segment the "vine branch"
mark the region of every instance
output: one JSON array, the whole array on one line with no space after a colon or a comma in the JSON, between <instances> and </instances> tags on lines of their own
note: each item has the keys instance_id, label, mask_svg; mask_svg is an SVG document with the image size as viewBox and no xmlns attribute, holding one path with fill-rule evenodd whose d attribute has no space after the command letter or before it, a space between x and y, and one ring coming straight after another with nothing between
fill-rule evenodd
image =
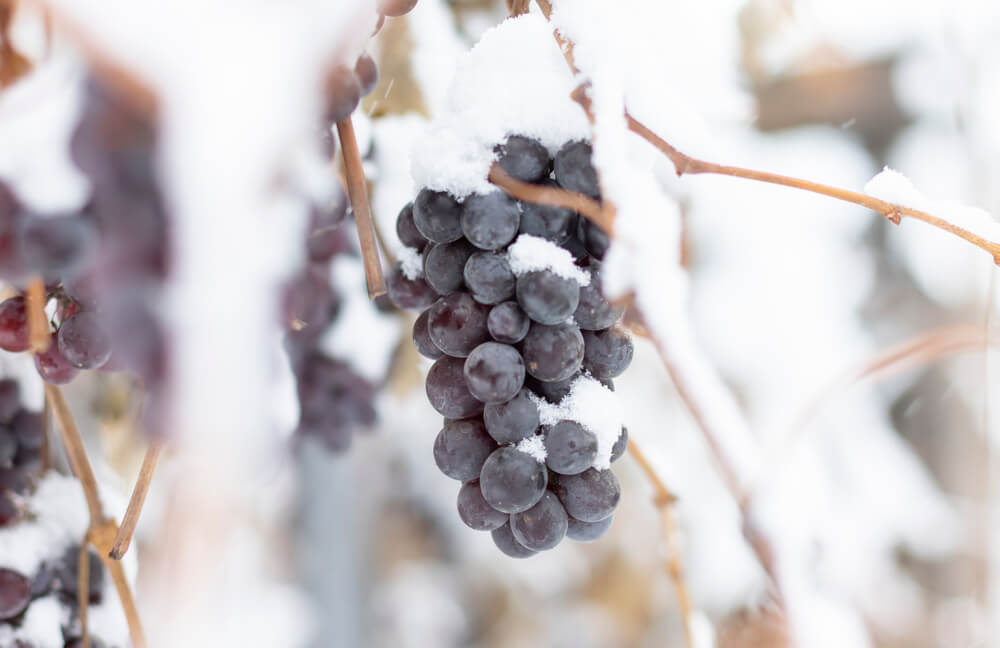
<instances>
[{"instance_id":1,"label":"vine branch","mask_svg":"<svg viewBox=\"0 0 1000 648\"><path fill-rule=\"evenodd\" d=\"M613 233L613 223L600 204L588 196L578 193L559 188L523 182L514 178L501 168L498 163L493 163L489 173L489 180L506 191L512 197L529 202L567 208L582 214L599 226L604 232L610 235Z\"/></svg>"},{"instance_id":2,"label":"vine branch","mask_svg":"<svg viewBox=\"0 0 1000 648\"><path fill-rule=\"evenodd\" d=\"M143 462L127 508L113 542L109 557L115 560L120 560L128 550L134 534L163 446L162 441L155 440L150 443L144 456Z\"/></svg>"},{"instance_id":3,"label":"vine branch","mask_svg":"<svg viewBox=\"0 0 1000 648\"><path fill-rule=\"evenodd\" d=\"M357 143L352 121L349 117L336 125L342 153L349 197L354 215L359 238L369 297L373 298L386 293L386 285L380 262L371 208L369 203L360 153Z\"/></svg>"}]
</instances>

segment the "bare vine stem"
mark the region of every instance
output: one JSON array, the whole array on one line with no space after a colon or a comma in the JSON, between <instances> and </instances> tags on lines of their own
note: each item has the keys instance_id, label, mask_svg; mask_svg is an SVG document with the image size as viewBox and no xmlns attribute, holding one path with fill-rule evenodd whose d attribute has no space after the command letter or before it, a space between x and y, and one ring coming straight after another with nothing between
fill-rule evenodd
<instances>
[{"instance_id":1,"label":"bare vine stem","mask_svg":"<svg viewBox=\"0 0 1000 648\"><path fill-rule=\"evenodd\" d=\"M515 198L529 202L544 204L568 208L583 214L609 235L613 233L613 222L604 211L599 203L588 196L559 188L527 183L517 180L504 171L498 164L494 162L489 173L489 180Z\"/></svg>"},{"instance_id":2,"label":"bare vine stem","mask_svg":"<svg viewBox=\"0 0 1000 648\"><path fill-rule=\"evenodd\" d=\"M143 462L127 508L113 542L109 557L115 560L120 560L129 549L157 464L160 455L163 448L163 443L157 439L150 443L144 456Z\"/></svg>"},{"instance_id":3,"label":"bare vine stem","mask_svg":"<svg viewBox=\"0 0 1000 648\"><path fill-rule=\"evenodd\" d=\"M386 293L385 279L382 271L371 209L368 198L361 157L351 119L348 118L336 124L343 157L348 193L354 215L359 238L369 297L373 298Z\"/></svg>"},{"instance_id":4,"label":"bare vine stem","mask_svg":"<svg viewBox=\"0 0 1000 648\"><path fill-rule=\"evenodd\" d=\"M48 350L51 340L49 326L44 309L46 296L44 281L41 277L35 277L28 282L26 293L26 304L29 339L29 347L33 353L43 353Z\"/></svg>"}]
</instances>

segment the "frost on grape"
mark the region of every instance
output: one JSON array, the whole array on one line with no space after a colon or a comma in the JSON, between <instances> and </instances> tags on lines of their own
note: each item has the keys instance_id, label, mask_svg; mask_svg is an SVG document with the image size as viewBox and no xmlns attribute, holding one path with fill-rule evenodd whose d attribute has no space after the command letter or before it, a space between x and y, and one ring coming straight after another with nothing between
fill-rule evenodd
<instances>
[{"instance_id":1,"label":"frost on grape","mask_svg":"<svg viewBox=\"0 0 1000 648\"><path fill-rule=\"evenodd\" d=\"M560 277L576 280L582 287L590 284L590 276L586 271L575 265L572 255L568 250L544 238L522 233L508 249L508 261L513 272L517 277L532 271L549 270Z\"/></svg>"},{"instance_id":2,"label":"frost on grape","mask_svg":"<svg viewBox=\"0 0 1000 648\"><path fill-rule=\"evenodd\" d=\"M597 454L592 465L598 470L609 469L612 449L620 435L624 420L624 410L621 402L617 395L591 376L581 376L571 384L569 393L557 404L553 404L535 395L531 396L538 407L541 426L552 425L564 420L576 421L597 437L598 444Z\"/></svg>"},{"instance_id":3,"label":"frost on grape","mask_svg":"<svg viewBox=\"0 0 1000 648\"><path fill-rule=\"evenodd\" d=\"M544 463L547 456L547 452L544 445L543 438L539 435L533 435L522 440L515 446L518 450L530 456L540 463Z\"/></svg>"}]
</instances>

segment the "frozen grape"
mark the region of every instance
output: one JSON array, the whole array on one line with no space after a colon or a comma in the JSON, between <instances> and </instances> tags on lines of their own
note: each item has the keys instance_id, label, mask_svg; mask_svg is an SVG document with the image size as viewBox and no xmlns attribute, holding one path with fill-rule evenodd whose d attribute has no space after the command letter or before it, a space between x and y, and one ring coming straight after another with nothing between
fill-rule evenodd
<instances>
[{"instance_id":1,"label":"frozen grape","mask_svg":"<svg viewBox=\"0 0 1000 648\"><path fill-rule=\"evenodd\" d=\"M578 474L591 467L597 455L598 445L596 436L575 421L565 420L543 429L543 438L546 451L546 465L554 472L566 475Z\"/></svg>"},{"instance_id":2,"label":"frozen grape","mask_svg":"<svg viewBox=\"0 0 1000 648\"><path fill-rule=\"evenodd\" d=\"M517 202L501 190L487 194L474 194L466 199L461 218L461 228L469 242L482 249L495 250L505 246L513 240L518 231L520 216Z\"/></svg>"},{"instance_id":3,"label":"frozen grape","mask_svg":"<svg viewBox=\"0 0 1000 648\"><path fill-rule=\"evenodd\" d=\"M541 381L562 381L572 376L581 366L584 355L584 341L579 329L575 326L567 324L549 326L533 324L522 344L522 354L528 374Z\"/></svg>"},{"instance_id":4,"label":"frozen grape","mask_svg":"<svg viewBox=\"0 0 1000 648\"><path fill-rule=\"evenodd\" d=\"M6 620L14 618L26 608L30 600L30 583L25 576L14 570L0 567L0 620Z\"/></svg>"},{"instance_id":5,"label":"frozen grape","mask_svg":"<svg viewBox=\"0 0 1000 648\"><path fill-rule=\"evenodd\" d=\"M386 278L388 294L393 304L402 309L413 310L424 309L434 303L438 295L423 278L409 279L403 271L401 263L398 262L388 274Z\"/></svg>"},{"instance_id":6,"label":"frozen grape","mask_svg":"<svg viewBox=\"0 0 1000 648\"><path fill-rule=\"evenodd\" d=\"M484 418L487 431L499 444L515 444L523 439L534 435L539 425L539 414L537 406L530 396L528 390L522 389L511 399L503 403L486 405L484 412Z\"/></svg>"},{"instance_id":7,"label":"frozen grape","mask_svg":"<svg viewBox=\"0 0 1000 648\"><path fill-rule=\"evenodd\" d=\"M24 297L17 296L6 299L0 304L0 349L12 352L18 352L27 350L29 345L29 339L26 302Z\"/></svg>"},{"instance_id":8,"label":"frozen grape","mask_svg":"<svg viewBox=\"0 0 1000 648\"><path fill-rule=\"evenodd\" d=\"M537 552L528 549L519 543L514 536L510 528L509 524L505 524L491 532L492 538L497 547L507 556L515 558L527 558L535 555Z\"/></svg>"},{"instance_id":9,"label":"frozen grape","mask_svg":"<svg viewBox=\"0 0 1000 648\"><path fill-rule=\"evenodd\" d=\"M548 482L548 473L543 463L540 463L531 456L511 446L497 448L485 461L480 476L480 484L483 496L493 508L506 513L515 513L527 510L540 500Z\"/></svg>"},{"instance_id":10,"label":"frozen grape","mask_svg":"<svg viewBox=\"0 0 1000 648\"><path fill-rule=\"evenodd\" d=\"M448 243L460 239L463 234L462 227L463 205L452 196L444 192L435 191L425 188L419 192L413 204L412 214L415 225L420 234L427 240L437 243Z\"/></svg>"},{"instance_id":11,"label":"frozen grape","mask_svg":"<svg viewBox=\"0 0 1000 648\"><path fill-rule=\"evenodd\" d=\"M438 467L446 476L462 481L467 481L478 478L484 463L496 447L495 441L489 436L483 423L478 419L464 419L447 423L438 434L433 446L433 456Z\"/></svg>"},{"instance_id":12,"label":"frozen grape","mask_svg":"<svg viewBox=\"0 0 1000 648\"><path fill-rule=\"evenodd\" d=\"M550 491L545 491L541 499L528 510L511 515L509 524L515 539L523 546L534 551L542 551L554 548L566 535L568 524L568 517L564 508L557 497Z\"/></svg>"},{"instance_id":13,"label":"frozen grape","mask_svg":"<svg viewBox=\"0 0 1000 648\"><path fill-rule=\"evenodd\" d=\"M327 76L325 89L327 102L326 117L329 122L340 122L348 119L359 104L362 92L359 82L353 71L346 66L338 65L332 69Z\"/></svg>"},{"instance_id":14,"label":"frozen grape","mask_svg":"<svg viewBox=\"0 0 1000 648\"><path fill-rule=\"evenodd\" d=\"M516 289L517 301L524 311L532 320L541 324L552 325L564 322L574 314L579 302L579 284L573 279L560 276L550 270L536 270L524 274L517 279Z\"/></svg>"},{"instance_id":15,"label":"frozen grape","mask_svg":"<svg viewBox=\"0 0 1000 648\"><path fill-rule=\"evenodd\" d=\"M613 445L611 453L610 461L614 462L621 458L626 452L628 445L628 428L622 427L620 435Z\"/></svg>"},{"instance_id":16,"label":"frozen grape","mask_svg":"<svg viewBox=\"0 0 1000 648\"><path fill-rule=\"evenodd\" d=\"M597 522L611 516L617 508L620 498L620 486L617 478L611 470L599 470L590 468L581 473L573 475L555 475L551 488L559 498L568 514L575 519L586 522Z\"/></svg>"},{"instance_id":17,"label":"frozen grape","mask_svg":"<svg viewBox=\"0 0 1000 648\"><path fill-rule=\"evenodd\" d=\"M579 303L573 318L580 328L586 330L599 330L608 328L615 324L621 317L624 309L611 305L605 298L601 289L601 281L600 266L595 262L587 268L590 278L590 284L580 287Z\"/></svg>"},{"instance_id":18,"label":"frozen grape","mask_svg":"<svg viewBox=\"0 0 1000 648\"><path fill-rule=\"evenodd\" d=\"M368 53L363 53L357 60L354 69L354 74L359 83L361 95L366 96L374 90L378 80L378 69L375 61Z\"/></svg>"},{"instance_id":19,"label":"frozen grape","mask_svg":"<svg viewBox=\"0 0 1000 648\"><path fill-rule=\"evenodd\" d=\"M465 357L476 347L490 338L486 324L489 308L478 303L468 293L456 292L441 298L434 303L429 310L428 330L432 340L437 347L450 356Z\"/></svg>"},{"instance_id":20,"label":"frozen grape","mask_svg":"<svg viewBox=\"0 0 1000 648\"><path fill-rule=\"evenodd\" d=\"M83 267L93 253L97 240L93 222L78 215L49 217L30 217L24 222L21 234L21 256L30 271L47 275L58 275L64 272L73 272Z\"/></svg>"},{"instance_id":21,"label":"frozen grape","mask_svg":"<svg viewBox=\"0 0 1000 648\"><path fill-rule=\"evenodd\" d=\"M504 143L496 148L499 166L511 176L524 182L534 183L548 176L551 166L551 161L547 149L540 141L520 135L511 135Z\"/></svg>"},{"instance_id":22,"label":"frozen grape","mask_svg":"<svg viewBox=\"0 0 1000 648\"><path fill-rule=\"evenodd\" d=\"M633 355L633 346L630 336L622 330L615 328L611 328L600 331L584 331L583 336L585 348L583 367L594 376L600 379L609 379L621 375L631 363Z\"/></svg>"},{"instance_id":23,"label":"frozen grape","mask_svg":"<svg viewBox=\"0 0 1000 648\"><path fill-rule=\"evenodd\" d=\"M610 244L610 239L606 233L590 219L581 216L578 222L578 237L590 255L602 261Z\"/></svg>"},{"instance_id":24,"label":"frozen grape","mask_svg":"<svg viewBox=\"0 0 1000 648\"><path fill-rule=\"evenodd\" d=\"M529 376L526 380L526 385L530 387L534 392L550 403L557 404L570 392L572 384L583 375L581 371L577 371L567 379L556 381L540 381Z\"/></svg>"},{"instance_id":25,"label":"frozen grape","mask_svg":"<svg viewBox=\"0 0 1000 648\"><path fill-rule=\"evenodd\" d=\"M397 217L396 226L396 230L398 238L404 245L423 251L429 241L420 233L414 222L413 211L413 203L411 202L404 206Z\"/></svg>"},{"instance_id":26,"label":"frozen grape","mask_svg":"<svg viewBox=\"0 0 1000 648\"><path fill-rule=\"evenodd\" d=\"M585 522L569 517L568 522L568 526L566 536L573 540L580 542L591 542L596 540L603 536L610 528L613 521L613 515L596 522Z\"/></svg>"},{"instance_id":27,"label":"frozen grape","mask_svg":"<svg viewBox=\"0 0 1000 648\"><path fill-rule=\"evenodd\" d=\"M487 321L488 330L491 336L499 342L514 344L524 339L530 329L531 321L517 303L513 301L509 301L494 306L490 311Z\"/></svg>"},{"instance_id":28,"label":"frozen grape","mask_svg":"<svg viewBox=\"0 0 1000 648\"><path fill-rule=\"evenodd\" d=\"M60 385L70 382L78 373L78 369L72 365L68 361L62 354L58 345L53 341L45 352L36 354L34 358L36 369L43 380L51 384Z\"/></svg>"},{"instance_id":29,"label":"frozen grape","mask_svg":"<svg viewBox=\"0 0 1000 648\"><path fill-rule=\"evenodd\" d=\"M557 153L554 160L554 170L555 178L559 185L567 190L581 193L597 199L601 195L596 172L592 164L592 149L589 143L582 141L573 141L564 145Z\"/></svg>"},{"instance_id":30,"label":"frozen grape","mask_svg":"<svg viewBox=\"0 0 1000 648\"><path fill-rule=\"evenodd\" d=\"M433 245L424 252L423 263L424 279L439 295L447 295L460 289L463 285L463 270L467 261L477 249L463 239L459 239L450 243Z\"/></svg>"},{"instance_id":31,"label":"frozen grape","mask_svg":"<svg viewBox=\"0 0 1000 648\"><path fill-rule=\"evenodd\" d=\"M577 216L575 212L567 208L544 204L528 203L523 203L520 221L519 232L544 238L558 244L564 244L576 230L577 226Z\"/></svg>"},{"instance_id":32,"label":"frozen grape","mask_svg":"<svg viewBox=\"0 0 1000 648\"><path fill-rule=\"evenodd\" d=\"M486 403L503 403L516 396L523 384L525 375L524 363L519 352L511 346L494 342L485 342L474 349L465 361L464 370L466 381L470 391L476 398Z\"/></svg>"},{"instance_id":33,"label":"frozen grape","mask_svg":"<svg viewBox=\"0 0 1000 648\"><path fill-rule=\"evenodd\" d=\"M483 410L483 403L475 398L469 391L463 373L464 362L462 359L445 356L439 359L434 363L428 373L426 380L426 391L431 405L443 416L454 419L459 419L479 415Z\"/></svg>"},{"instance_id":34,"label":"frozen grape","mask_svg":"<svg viewBox=\"0 0 1000 648\"><path fill-rule=\"evenodd\" d=\"M478 479L464 483L459 491L457 499L457 506L459 517L466 525L475 530L484 531L491 531L500 527L507 523L509 518L508 514L493 509L482 496Z\"/></svg>"},{"instance_id":35,"label":"frozen grape","mask_svg":"<svg viewBox=\"0 0 1000 648\"><path fill-rule=\"evenodd\" d=\"M428 326L429 310L424 310L414 323L412 336L416 348L421 355L430 359L435 360L443 356L443 352L434 344L430 337Z\"/></svg>"},{"instance_id":36,"label":"frozen grape","mask_svg":"<svg viewBox=\"0 0 1000 648\"><path fill-rule=\"evenodd\" d=\"M79 312L72 315L62 322L56 334L56 342L63 357L73 366L82 369L95 369L106 363L111 356L111 342L106 333L101 326L97 315L89 312Z\"/></svg>"},{"instance_id":37,"label":"frozen grape","mask_svg":"<svg viewBox=\"0 0 1000 648\"><path fill-rule=\"evenodd\" d=\"M512 297L515 291L516 279L505 255L492 252L477 252L469 257L465 264L463 272L464 282L475 299L481 303L488 304L497 304Z\"/></svg>"}]
</instances>

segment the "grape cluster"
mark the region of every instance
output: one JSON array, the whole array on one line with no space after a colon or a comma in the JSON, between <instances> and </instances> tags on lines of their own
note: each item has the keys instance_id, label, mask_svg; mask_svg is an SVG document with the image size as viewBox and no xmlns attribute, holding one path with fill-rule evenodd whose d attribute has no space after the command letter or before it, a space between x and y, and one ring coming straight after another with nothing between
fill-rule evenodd
<instances>
[{"instance_id":1,"label":"grape cluster","mask_svg":"<svg viewBox=\"0 0 1000 648\"><path fill-rule=\"evenodd\" d=\"M399 307L422 310L413 327L413 342L421 354L435 361L426 378L427 397L446 422L434 442L433 455L442 473L463 483L458 496L458 514L469 528L491 532L496 545L507 555L523 558L554 547L565 537L580 541L594 541L608 530L621 493L613 471L593 467L598 453L598 435L572 418L541 425L539 402L560 403L580 376L590 376L607 386L630 365L633 351L629 336L615 326L623 311L606 301L600 289L601 262L610 243L605 233L586 219L566 208L520 202L499 191L460 198L425 187L396 219L399 240L422 253L423 275L413 278L398 263L388 279L389 295ZM540 141L514 134L496 148L497 161L508 174L524 182L555 186L601 198L588 142L567 142L552 159ZM570 252L577 268L590 277L587 284L549 267L515 274L506 251L520 234L543 238ZM612 451L612 462L624 453L628 436L623 427Z\"/></svg>"},{"instance_id":2,"label":"grape cluster","mask_svg":"<svg viewBox=\"0 0 1000 648\"><path fill-rule=\"evenodd\" d=\"M44 442L44 434L42 414L27 409L22 405L18 381L3 378L0 382L0 528L15 523L20 515L16 499L30 492L42 468L42 454Z\"/></svg>"},{"instance_id":3,"label":"grape cluster","mask_svg":"<svg viewBox=\"0 0 1000 648\"><path fill-rule=\"evenodd\" d=\"M22 288L30 277L42 277L52 318L52 343L34 359L40 377L53 384L67 384L80 370L131 371L155 395L167 379L166 334L154 306L170 268L169 219L155 170L156 132L150 117L93 79L87 83L82 115L70 142L71 157L90 182L91 196L77 213L38 214L20 203L10 189L0 183L0 278ZM17 353L30 347L25 295L17 294L0 303L0 349Z\"/></svg>"}]
</instances>

